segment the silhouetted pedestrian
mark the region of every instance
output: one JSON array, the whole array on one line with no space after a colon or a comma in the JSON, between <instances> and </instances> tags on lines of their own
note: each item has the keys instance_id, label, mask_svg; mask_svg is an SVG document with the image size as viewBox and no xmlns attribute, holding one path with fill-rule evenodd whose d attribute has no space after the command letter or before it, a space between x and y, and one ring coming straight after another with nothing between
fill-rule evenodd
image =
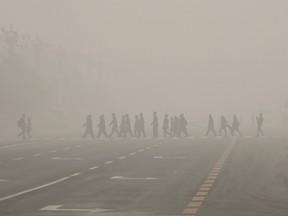
<instances>
[{"instance_id":1,"label":"silhouetted pedestrian","mask_svg":"<svg viewBox=\"0 0 288 216\"><path fill-rule=\"evenodd\" d=\"M134 136L137 137L141 136L140 135L140 121L138 115L135 115L134 131Z\"/></svg>"},{"instance_id":2,"label":"silhouetted pedestrian","mask_svg":"<svg viewBox=\"0 0 288 216\"><path fill-rule=\"evenodd\" d=\"M24 141L26 138L26 115L24 114L23 113L21 117L18 121L18 127L20 128L20 132L17 136L17 138L23 137L22 138Z\"/></svg>"},{"instance_id":3,"label":"silhouetted pedestrian","mask_svg":"<svg viewBox=\"0 0 288 216\"><path fill-rule=\"evenodd\" d=\"M262 113L258 115L260 116L256 116L257 126L257 136L260 136L260 132L263 137L264 135L264 134L262 130L263 120L264 122L263 114Z\"/></svg>"},{"instance_id":4,"label":"silhouetted pedestrian","mask_svg":"<svg viewBox=\"0 0 288 216\"><path fill-rule=\"evenodd\" d=\"M126 129L126 116L124 115L122 115L122 117L120 125L120 136L122 137L126 137L127 136Z\"/></svg>"},{"instance_id":5,"label":"silhouetted pedestrian","mask_svg":"<svg viewBox=\"0 0 288 216\"><path fill-rule=\"evenodd\" d=\"M32 136L31 137L32 126L32 122L30 116L28 119L27 117L26 131L26 133L29 140Z\"/></svg>"},{"instance_id":6,"label":"silhouetted pedestrian","mask_svg":"<svg viewBox=\"0 0 288 216\"><path fill-rule=\"evenodd\" d=\"M139 132L140 131L139 133L140 135L139 134L140 138L142 134L144 138L145 136L146 138L145 126L145 122L144 118L143 113L140 113L139 124L139 130L140 128Z\"/></svg>"},{"instance_id":7,"label":"silhouetted pedestrian","mask_svg":"<svg viewBox=\"0 0 288 216\"><path fill-rule=\"evenodd\" d=\"M240 123L237 118L235 114L233 117L232 127L233 129L233 133L232 134L234 137L235 131L241 136L242 136L242 134L239 129Z\"/></svg>"},{"instance_id":8,"label":"silhouetted pedestrian","mask_svg":"<svg viewBox=\"0 0 288 216\"><path fill-rule=\"evenodd\" d=\"M117 132L115 133L119 136L117 137L120 137L120 135L118 127L117 119L115 113L112 113L112 120L109 125L110 126L112 126L112 129L110 134L109 137L112 137L115 132Z\"/></svg>"},{"instance_id":9,"label":"silhouetted pedestrian","mask_svg":"<svg viewBox=\"0 0 288 216\"><path fill-rule=\"evenodd\" d=\"M227 132L226 128L228 127L228 123L225 117L223 116L221 116L220 123L219 136L223 135L222 134L223 129L224 131L224 136L226 137L227 136Z\"/></svg>"},{"instance_id":10,"label":"silhouetted pedestrian","mask_svg":"<svg viewBox=\"0 0 288 216\"><path fill-rule=\"evenodd\" d=\"M133 135L132 131L130 118L128 114L126 114L125 124L126 132L126 133L130 134L130 137L133 137Z\"/></svg>"},{"instance_id":11,"label":"silhouetted pedestrian","mask_svg":"<svg viewBox=\"0 0 288 216\"><path fill-rule=\"evenodd\" d=\"M88 134L89 136L90 134L91 138L94 138L93 125L92 115L90 114L86 117L86 121L83 126L84 128L85 126L85 131L82 137L83 138L87 138Z\"/></svg>"},{"instance_id":12,"label":"silhouetted pedestrian","mask_svg":"<svg viewBox=\"0 0 288 216\"><path fill-rule=\"evenodd\" d=\"M208 136L211 131L212 131L215 137L217 136L215 131L214 128L214 121L211 114L209 114L208 125L208 129L205 135L206 136Z\"/></svg>"},{"instance_id":13,"label":"silhouetted pedestrian","mask_svg":"<svg viewBox=\"0 0 288 216\"><path fill-rule=\"evenodd\" d=\"M158 138L159 137L158 128L159 124L157 114L157 112L154 112L153 115L153 120L151 124L151 125L153 128L153 136L154 138Z\"/></svg>"},{"instance_id":14,"label":"silhouetted pedestrian","mask_svg":"<svg viewBox=\"0 0 288 216\"><path fill-rule=\"evenodd\" d=\"M188 137L189 135L187 131L187 120L185 118L183 112L180 116L179 121L179 135L180 137L183 132L185 136Z\"/></svg>"},{"instance_id":15,"label":"silhouetted pedestrian","mask_svg":"<svg viewBox=\"0 0 288 216\"><path fill-rule=\"evenodd\" d=\"M168 137L166 136L171 134L168 132L169 126L169 119L167 114L165 114L163 122L163 136L166 137Z\"/></svg>"},{"instance_id":16,"label":"silhouetted pedestrian","mask_svg":"<svg viewBox=\"0 0 288 216\"><path fill-rule=\"evenodd\" d=\"M98 139L102 134L106 137L108 137L106 130L105 120L104 115L101 115L100 117L100 121L98 125L97 126L99 129L97 137Z\"/></svg>"}]
</instances>

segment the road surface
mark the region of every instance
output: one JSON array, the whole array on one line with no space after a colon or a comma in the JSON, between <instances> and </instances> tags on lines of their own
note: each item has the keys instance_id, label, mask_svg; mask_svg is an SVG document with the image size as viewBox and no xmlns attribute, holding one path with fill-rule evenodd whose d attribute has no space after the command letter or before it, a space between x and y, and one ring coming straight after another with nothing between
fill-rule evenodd
<instances>
[{"instance_id":1,"label":"road surface","mask_svg":"<svg viewBox=\"0 0 288 216\"><path fill-rule=\"evenodd\" d=\"M286 138L272 136L263 138L249 137L208 138L196 137L173 139L105 139L83 140L75 138L39 139L24 141L0 140L0 216L86 216L97 215L104 216L181 215L214 216L288 216L288 144Z\"/></svg>"}]
</instances>

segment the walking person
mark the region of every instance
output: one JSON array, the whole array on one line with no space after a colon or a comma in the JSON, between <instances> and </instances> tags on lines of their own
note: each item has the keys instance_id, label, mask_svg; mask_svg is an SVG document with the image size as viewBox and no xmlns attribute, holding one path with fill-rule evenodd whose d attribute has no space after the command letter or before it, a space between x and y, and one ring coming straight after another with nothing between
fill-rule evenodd
<instances>
[{"instance_id":1,"label":"walking person","mask_svg":"<svg viewBox=\"0 0 288 216\"><path fill-rule=\"evenodd\" d=\"M32 122L30 117L28 117L27 120L26 128L26 132L28 139L31 139L32 138L31 134L32 128Z\"/></svg>"},{"instance_id":2,"label":"walking person","mask_svg":"<svg viewBox=\"0 0 288 216\"><path fill-rule=\"evenodd\" d=\"M157 112L154 112L153 115L153 120L151 124L151 125L153 128L153 138L157 138L159 137L158 128L159 124L157 114Z\"/></svg>"},{"instance_id":3,"label":"walking person","mask_svg":"<svg viewBox=\"0 0 288 216\"><path fill-rule=\"evenodd\" d=\"M225 117L223 116L222 115L220 119L220 123L219 136L223 135L222 134L222 131L224 131L224 136L226 137L227 136L227 132L226 128L228 127L228 123Z\"/></svg>"},{"instance_id":4,"label":"walking person","mask_svg":"<svg viewBox=\"0 0 288 216\"><path fill-rule=\"evenodd\" d=\"M260 134L263 136L264 136L264 134L262 130L263 120L264 122L264 120L262 112L261 114L258 115L260 116L256 116L257 126L257 135L259 138Z\"/></svg>"},{"instance_id":5,"label":"walking person","mask_svg":"<svg viewBox=\"0 0 288 216\"><path fill-rule=\"evenodd\" d=\"M83 138L87 138L89 134L92 137L90 138L94 138L93 125L92 115L90 114L86 117L86 121L83 126L84 128L85 126L85 131L82 137Z\"/></svg>"},{"instance_id":6,"label":"walking person","mask_svg":"<svg viewBox=\"0 0 288 216\"><path fill-rule=\"evenodd\" d=\"M24 141L26 138L26 114L22 114L21 118L18 120L18 127L20 128L20 132L17 136L17 138L23 137L22 138Z\"/></svg>"},{"instance_id":7,"label":"walking person","mask_svg":"<svg viewBox=\"0 0 288 216\"><path fill-rule=\"evenodd\" d=\"M129 137L133 137L133 135L132 131L130 118L128 114L126 114L125 125L126 133L127 133L131 136Z\"/></svg>"},{"instance_id":8,"label":"walking person","mask_svg":"<svg viewBox=\"0 0 288 216\"><path fill-rule=\"evenodd\" d=\"M119 138L120 136L120 135L118 127L117 119L115 113L112 113L112 120L109 125L110 126L112 127L111 133L110 133L109 137L112 137L115 132L118 136Z\"/></svg>"},{"instance_id":9,"label":"walking person","mask_svg":"<svg viewBox=\"0 0 288 216\"><path fill-rule=\"evenodd\" d=\"M235 131L241 136L243 136L239 129L240 123L237 118L235 114L233 117L232 128L233 128L232 132L233 130L232 134L234 137Z\"/></svg>"},{"instance_id":10,"label":"walking person","mask_svg":"<svg viewBox=\"0 0 288 216\"><path fill-rule=\"evenodd\" d=\"M143 114L144 113L140 113L139 124L139 135L140 133L139 137L141 137L142 134L144 138L145 136L146 138L145 126L145 122Z\"/></svg>"},{"instance_id":11,"label":"walking person","mask_svg":"<svg viewBox=\"0 0 288 216\"><path fill-rule=\"evenodd\" d=\"M189 135L187 131L187 120L185 118L183 112L180 116L179 121L179 135L181 138L181 134L184 133L185 137L188 137Z\"/></svg>"},{"instance_id":12,"label":"walking person","mask_svg":"<svg viewBox=\"0 0 288 216\"><path fill-rule=\"evenodd\" d=\"M140 135L140 123L139 116L137 115L135 115L134 131L134 136L137 137L141 136Z\"/></svg>"},{"instance_id":13,"label":"walking person","mask_svg":"<svg viewBox=\"0 0 288 216\"><path fill-rule=\"evenodd\" d=\"M98 125L97 126L99 129L98 133L97 138L101 138L100 137L102 134L106 137L108 137L106 130L106 127L104 115L101 115L100 117L100 121Z\"/></svg>"},{"instance_id":14,"label":"walking person","mask_svg":"<svg viewBox=\"0 0 288 216\"><path fill-rule=\"evenodd\" d=\"M169 126L169 119L167 114L165 114L163 122L163 136L166 137L168 136L166 135L170 135L169 130L168 132Z\"/></svg>"},{"instance_id":15,"label":"walking person","mask_svg":"<svg viewBox=\"0 0 288 216\"><path fill-rule=\"evenodd\" d=\"M214 128L214 120L211 114L209 114L208 123L208 129L205 135L207 137L212 130L212 134L213 133L215 137L217 136Z\"/></svg>"},{"instance_id":16,"label":"walking person","mask_svg":"<svg viewBox=\"0 0 288 216\"><path fill-rule=\"evenodd\" d=\"M126 137L127 136L126 129L126 116L124 115L122 115L122 119L120 125L120 137Z\"/></svg>"}]
</instances>

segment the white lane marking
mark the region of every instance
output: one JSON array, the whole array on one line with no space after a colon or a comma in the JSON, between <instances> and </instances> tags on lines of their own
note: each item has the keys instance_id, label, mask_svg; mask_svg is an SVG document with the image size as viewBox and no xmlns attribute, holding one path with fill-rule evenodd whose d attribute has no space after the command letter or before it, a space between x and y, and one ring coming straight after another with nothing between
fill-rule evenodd
<instances>
[{"instance_id":1,"label":"white lane marking","mask_svg":"<svg viewBox=\"0 0 288 216\"><path fill-rule=\"evenodd\" d=\"M140 152L145 151L142 149L137 150Z\"/></svg>"},{"instance_id":2,"label":"white lane marking","mask_svg":"<svg viewBox=\"0 0 288 216\"><path fill-rule=\"evenodd\" d=\"M0 178L0 182L6 182L11 180L1 179Z\"/></svg>"},{"instance_id":3,"label":"white lane marking","mask_svg":"<svg viewBox=\"0 0 288 216\"><path fill-rule=\"evenodd\" d=\"M117 159L121 160L127 158L124 156L120 157Z\"/></svg>"},{"instance_id":4,"label":"white lane marking","mask_svg":"<svg viewBox=\"0 0 288 216\"><path fill-rule=\"evenodd\" d=\"M89 170L93 170L99 168L98 166L94 166L94 167L89 168Z\"/></svg>"},{"instance_id":5,"label":"white lane marking","mask_svg":"<svg viewBox=\"0 0 288 216\"><path fill-rule=\"evenodd\" d=\"M135 155L135 153L131 153L128 155Z\"/></svg>"},{"instance_id":6,"label":"white lane marking","mask_svg":"<svg viewBox=\"0 0 288 216\"><path fill-rule=\"evenodd\" d=\"M34 157L40 156L42 154L33 154Z\"/></svg>"},{"instance_id":7,"label":"white lane marking","mask_svg":"<svg viewBox=\"0 0 288 216\"><path fill-rule=\"evenodd\" d=\"M154 156L154 159L184 159L187 157L170 157L158 156Z\"/></svg>"},{"instance_id":8,"label":"white lane marking","mask_svg":"<svg viewBox=\"0 0 288 216\"><path fill-rule=\"evenodd\" d=\"M54 153L58 151L55 150L51 150L50 153Z\"/></svg>"},{"instance_id":9,"label":"white lane marking","mask_svg":"<svg viewBox=\"0 0 288 216\"><path fill-rule=\"evenodd\" d=\"M63 158L59 157L55 157L51 159L56 160L83 160L83 158Z\"/></svg>"},{"instance_id":10,"label":"white lane marking","mask_svg":"<svg viewBox=\"0 0 288 216\"><path fill-rule=\"evenodd\" d=\"M110 164L114 162L115 161L109 161L105 162L105 164Z\"/></svg>"},{"instance_id":11,"label":"white lane marking","mask_svg":"<svg viewBox=\"0 0 288 216\"><path fill-rule=\"evenodd\" d=\"M18 158L12 159L16 161L19 160L23 160L25 158L20 157Z\"/></svg>"},{"instance_id":12,"label":"white lane marking","mask_svg":"<svg viewBox=\"0 0 288 216\"><path fill-rule=\"evenodd\" d=\"M0 146L0 148L8 148L20 146L29 144L33 144L37 142L35 141L31 142L25 142L23 143L10 145Z\"/></svg>"},{"instance_id":13,"label":"white lane marking","mask_svg":"<svg viewBox=\"0 0 288 216\"><path fill-rule=\"evenodd\" d=\"M61 178L57 180L40 186L26 190L20 192L4 197L0 198L0 202L3 201L19 196L25 194L41 189L45 188L50 186L64 181L70 178L71 177L63 177L65 178Z\"/></svg>"},{"instance_id":14,"label":"white lane marking","mask_svg":"<svg viewBox=\"0 0 288 216\"><path fill-rule=\"evenodd\" d=\"M86 212L99 213L101 212L112 211L108 209L103 209L99 208L95 209L62 209L60 208L64 205L50 205L40 209L42 211L64 211L81 212Z\"/></svg>"},{"instance_id":15,"label":"white lane marking","mask_svg":"<svg viewBox=\"0 0 288 216\"><path fill-rule=\"evenodd\" d=\"M75 173L70 176L73 177L80 175L82 173Z\"/></svg>"},{"instance_id":16,"label":"white lane marking","mask_svg":"<svg viewBox=\"0 0 288 216\"><path fill-rule=\"evenodd\" d=\"M126 177L122 176L114 176L109 179L118 180L158 180L158 178L147 177L141 178Z\"/></svg>"}]
</instances>

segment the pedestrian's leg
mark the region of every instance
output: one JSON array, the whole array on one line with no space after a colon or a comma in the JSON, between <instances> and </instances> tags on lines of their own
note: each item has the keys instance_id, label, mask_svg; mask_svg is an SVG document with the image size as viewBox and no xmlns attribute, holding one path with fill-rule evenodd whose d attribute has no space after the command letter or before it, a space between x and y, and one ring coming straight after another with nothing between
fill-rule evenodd
<instances>
[{"instance_id":1,"label":"pedestrian's leg","mask_svg":"<svg viewBox=\"0 0 288 216\"><path fill-rule=\"evenodd\" d=\"M215 137L218 135L216 133L213 127L212 131Z\"/></svg>"}]
</instances>

